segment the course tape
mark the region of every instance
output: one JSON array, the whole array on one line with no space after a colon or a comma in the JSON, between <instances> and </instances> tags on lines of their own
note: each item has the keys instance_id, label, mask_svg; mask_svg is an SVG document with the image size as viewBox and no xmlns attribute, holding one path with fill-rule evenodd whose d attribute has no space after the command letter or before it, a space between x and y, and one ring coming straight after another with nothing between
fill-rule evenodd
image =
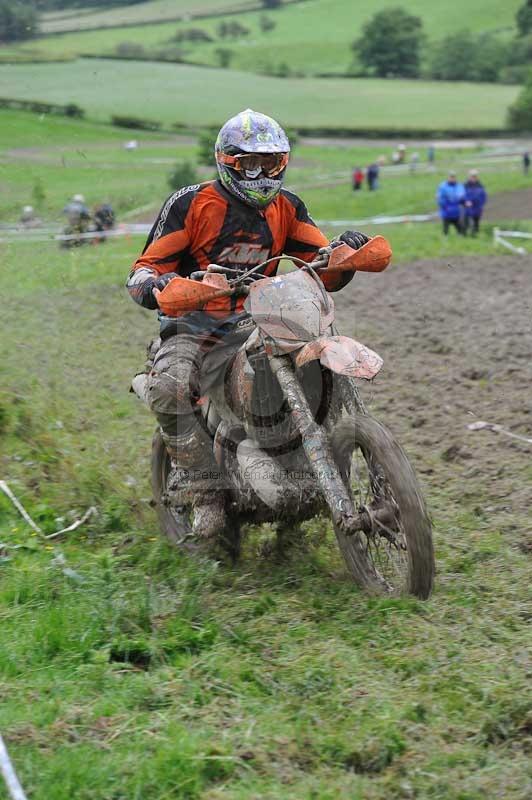
<instances>
[{"instance_id":1,"label":"course tape","mask_svg":"<svg viewBox=\"0 0 532 800\"><path fill-rule=\"evenodd\" d=\"M417 214L393 216L383 215L357 220L317 220L316 224L321 227L341 227L403 223L416 222L427 222L438 218L438 213L430 213L426 214Z\"/></svg>"},{"instance_id":2,"label":"course tape","mask_svg":"<svg viewBox=\"0 0 532 800\"><path fill-rule=\"evenodd\" d=\"M116 229L97 232L91 231L79 234L66 234L60 233L61 228L31 228L25 229L20 226L8 228L0 228L0 241L15 241L23 238L32 242L94 240L133 235L148 235L153 225L142 223L127 223L119 225ZM320 227L340 227L351 228L356 226L406 223L419 223L432 221L439 216L435 213L392 216L383 215L357 220L350 219L338 220L317 220L316 224Z\"/></svg>"}]
</instances>

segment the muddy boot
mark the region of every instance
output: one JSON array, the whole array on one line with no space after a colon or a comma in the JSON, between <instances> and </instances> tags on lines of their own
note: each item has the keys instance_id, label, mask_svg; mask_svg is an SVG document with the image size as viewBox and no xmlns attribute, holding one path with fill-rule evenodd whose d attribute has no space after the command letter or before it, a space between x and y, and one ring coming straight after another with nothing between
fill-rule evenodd
<instances>
[{"instance_id":1,"label":"muddy boot","mask_svg":"<svg viewBox=\"0 0 532 800\"><path fill-rule=\"evenodd\" d=\"M224 495L220 492L209 492L200 494L194 499L193 506L193 513L192 530L195 536L203 541L212 541L223 537L227 525L226 502Z\"/></svg>"},{"instance_id":2,"label":"muddy boot","mask_svg":"<svg viewBox=\"0 0 532 800\"><path fill-rule=\"evenodd\" d=\"M196 431L185 437L170 437L163 433L163 438L172 461L172 469L168 482L169 492L174 509L184 509L190 518L192 538L206 548L224 539L224 533L227 527L226 502L226 481L214 459L202 432Z\"/></svg>"},{"instance_id":3,"label":"muddy boot","mask_svg":"<svg viewBox=\"0 0 532 800\"><path fill-rule=\"evenodd\" d=\"M228 497L225 493L219 491L203 495L195 500L193 510L192 540L198 553L214 560L235 564L239 558L241 541L239 521L227 511Z\"/></svg>"}]
</instances>

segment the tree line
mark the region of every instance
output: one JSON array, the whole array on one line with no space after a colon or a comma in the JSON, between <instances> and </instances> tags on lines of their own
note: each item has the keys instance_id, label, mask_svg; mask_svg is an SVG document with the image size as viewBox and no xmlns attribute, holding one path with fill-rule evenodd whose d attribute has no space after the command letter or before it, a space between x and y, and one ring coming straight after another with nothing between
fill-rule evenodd
<instances>
[{"instance_id":1,"label":"tree line","mask_svg":"<svg viewBox=\"0 0 532 800\"><path fill-rule=\"evenodd\" d=\"M399 7L387 8L377 13L363 26L362 33L352 44L354 59L349 73L359 76L418 78L455 81L459 80L516 83L525 81L532 58L532 0L526 0L516 14L517 34L511 44L490 33L476 34L466 29L451 33L427 47L428 42L424 32L422 19L405 11Z\"/></svg>"}]
</instances>

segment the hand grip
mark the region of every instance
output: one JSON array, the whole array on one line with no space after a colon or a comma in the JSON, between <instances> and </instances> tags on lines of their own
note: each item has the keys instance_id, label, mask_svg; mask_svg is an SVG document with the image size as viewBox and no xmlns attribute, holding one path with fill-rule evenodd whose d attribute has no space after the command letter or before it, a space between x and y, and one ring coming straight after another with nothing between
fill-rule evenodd
<instances>
[{"instance_id":1,"label":"hand grip","mask_svg":"<svg viewBox=\"0 0 532 800\"><path fill-rule=\"evenodd\" d=\"M381 272L389 265L392 255L392 251L388 242L383 236L378 235L372 238L357 251L345 244L334 248L330 255L327 269L331 271L342 272L362 271L369 272Z\"/></svg>"}]
</instances>

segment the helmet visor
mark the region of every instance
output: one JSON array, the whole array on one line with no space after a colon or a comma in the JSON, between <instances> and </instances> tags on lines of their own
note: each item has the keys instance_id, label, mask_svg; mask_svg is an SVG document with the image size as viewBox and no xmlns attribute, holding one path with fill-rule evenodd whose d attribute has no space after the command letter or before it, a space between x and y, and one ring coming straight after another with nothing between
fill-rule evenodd
<instances>
[{"instance_id":1,"label":"helmet visor","mask_svg":"<svg viewBox=\"0 0 532 800\"><path fill-rule=\"evenodd\" d=\"M288 153L243 153L232 156L220 152L217 156L219 161L241 173L257 173L261 172L268 177L274 177L280 173L286 166L288 162Z\"/></svg>"}]
</instances>

